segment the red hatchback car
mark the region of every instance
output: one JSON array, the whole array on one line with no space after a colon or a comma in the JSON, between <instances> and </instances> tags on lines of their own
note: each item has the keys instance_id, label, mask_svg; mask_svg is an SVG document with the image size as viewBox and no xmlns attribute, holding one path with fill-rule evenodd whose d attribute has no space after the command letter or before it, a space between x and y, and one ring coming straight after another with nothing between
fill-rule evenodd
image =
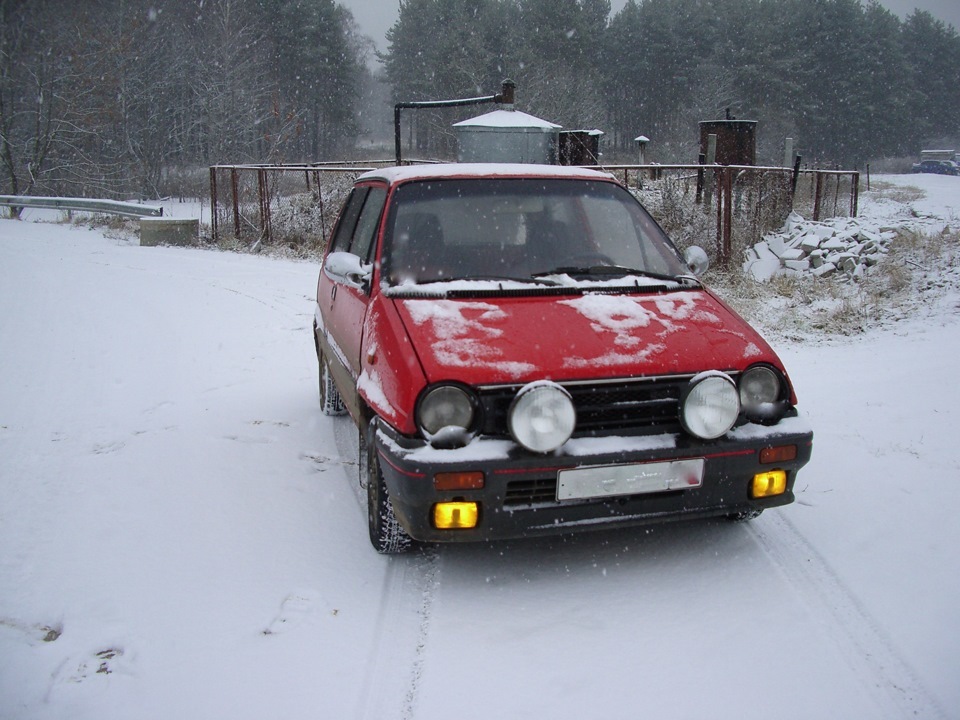
<instances>
[{"instance_id":1,"label":"red hatchback car","mask_svg":"<svg viewBox=\"0 0 960 720\"><path fill-rule=\"evenodd\" d=\"M797 414L795 393L779 358L760 335L695 277L705 269L706 255L695 247L683 257L639 202L610 175L592 170L538 165L452 164L381 169L359 177L340 214L320 271L314 327L322 406L329 415L347 410L361 431L361 482L367 490L370 539L378 552L400 552L415 542L472 541L552 534L710 516L749 519L767 508L792 503L795 476L811 455L812 432Z\"/></svg>"}]
</instances>

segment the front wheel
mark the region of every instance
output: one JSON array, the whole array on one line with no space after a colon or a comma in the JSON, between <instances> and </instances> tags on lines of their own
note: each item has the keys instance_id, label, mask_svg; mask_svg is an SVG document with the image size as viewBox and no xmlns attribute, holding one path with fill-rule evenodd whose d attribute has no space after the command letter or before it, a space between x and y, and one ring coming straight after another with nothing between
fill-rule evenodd
<instances>
[{"instance_id":1,"label":"front wheel","mask_svg":"<svg viewBox=\"0 0 960 720\"><path fill-rule=\"evenodd\" d=\"M319 395L321 407L324 414L332 416L341 415L345 412L345 408L339 392L331 377L326 359L322 351L318 349L317 353L319 368Z\"/></svg>"},{"instance_id":2,"label":"front wheel","mask_svg":"<svg viewBox=\"0 0 960 720\"><path fill-rule=\"evenodd\" d=\"M741 511L729 514L725 517L732 522L746 522L754 519L762 515L763 509L753 509Z\"/></svg>"},{"instance_id":3,"label":"front wheel","mask_svg":"<svg viewBox=\"0 0 960 720\"><path fill-rule=\"evenodd\" d=\"M365 454L365 462L360 465L366 473L367 505L369 534L371 543L380 554L393 554L406 552L414 547L414 541L401 526L394 513L385 484L374 437L375 428L371 426L368 436L361 445L361 454Z\"/></svg>"}]
</instances>

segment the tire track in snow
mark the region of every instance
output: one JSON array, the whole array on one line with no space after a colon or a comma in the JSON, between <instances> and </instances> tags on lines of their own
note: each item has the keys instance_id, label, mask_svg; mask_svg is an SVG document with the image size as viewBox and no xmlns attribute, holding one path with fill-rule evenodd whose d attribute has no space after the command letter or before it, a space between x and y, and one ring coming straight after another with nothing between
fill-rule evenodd
<instances>
[{"instance_id":1,"label":"tire track in snow","mask_svg":"<svg viewBox=\"0 0 960 720\"><path fill-rule=\"evenodd\" d=\"M440 581L440 554L436 548L427 548L408 554L382 558L384 562L384 572L372 643L368 656L355 717L365 720L413 720L426 651L433 600ZM349 418L333 418L335 442L341 458L356 458L359 454L357 428ZM343 469L361 511L357 522L367 523L366 493L359 485L360 463L341 460Z\"/></svg>"},{"instance_id":2,"label":"tire track in snow","mask_svg":"<svg viewBox=\"0 0 960 720\"><path fill-rule=\"evenodd\" d=\"M878 625L825 560L786 517L778 513L765 513L763 522L755 521L746 525L759 545L780 571L799 596L812 607L823 611L814 613L817 617L832 618L835 627L831 635L846 660L868 690L897 709L896 717L910 717L947 719L947 715Z\"/></svg>"},{"instance_id":3,"label":"tire track in snow","mask_svg":"<svg viewBox=\"0 0 960 720\"><path fill-rule=\"evenodd\" d=\"M414 718L420 682L426 650L434 594L439 582L439 553L433 547L413 556L389 558L383 582L373 642L368 659L357 717L366 720L388 720L392 718L410 720Z\"/></svg>"}]
</instances>

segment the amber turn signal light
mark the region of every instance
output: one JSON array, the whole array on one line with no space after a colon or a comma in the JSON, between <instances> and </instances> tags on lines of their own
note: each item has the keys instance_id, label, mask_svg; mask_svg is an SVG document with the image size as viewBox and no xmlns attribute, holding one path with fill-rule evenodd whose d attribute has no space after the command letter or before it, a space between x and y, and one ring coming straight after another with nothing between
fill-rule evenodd
<instances>
[{"instance_id":1,"label":"amber turn signal light","mask_svg":"<svg viewBox=\"0 0 960 720\"><path fill-rule=\"evenodd\" d=\"M434 475L434 484L435 490L442 491L473 490L483 489L484 485L484 476L483 472L478 471L474 472L452 472L438 473Z\"/></svg>"},{"instance_id":2,"label":"amber turn signal light","mask_svg":"<svg viewBox=\"0 0 960 720\"><path fill-rule=\"evenodd\" d=\"M764 448L760 453L760 463L765 464L788 462L796 459L797 455L797 445L788 445L786 446L780 446Z\"/></svg>"}]
</instances>

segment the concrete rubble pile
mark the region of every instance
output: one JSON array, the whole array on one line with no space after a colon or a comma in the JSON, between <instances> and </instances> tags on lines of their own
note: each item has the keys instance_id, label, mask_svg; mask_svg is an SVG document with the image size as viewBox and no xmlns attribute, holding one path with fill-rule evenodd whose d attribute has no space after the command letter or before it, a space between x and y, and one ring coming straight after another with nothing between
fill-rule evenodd
<instances>
[{"instance_id":1,"label":"concrete rubble pile","mask_svg":"<svg viewBox=\"0 0 960 720\"><path fill-rule=\"evenodd\" d=\"M833 274L841 274L853 279L861 277L867 269L878 263L897 234L893 224L880 225L867 219L840 217L822 221L809 221L792 212L781 231L769 234L759 243L748 249L743 269L762 282L778 274L800 274L823 277Z\"/></svg>"}]
</instances>

